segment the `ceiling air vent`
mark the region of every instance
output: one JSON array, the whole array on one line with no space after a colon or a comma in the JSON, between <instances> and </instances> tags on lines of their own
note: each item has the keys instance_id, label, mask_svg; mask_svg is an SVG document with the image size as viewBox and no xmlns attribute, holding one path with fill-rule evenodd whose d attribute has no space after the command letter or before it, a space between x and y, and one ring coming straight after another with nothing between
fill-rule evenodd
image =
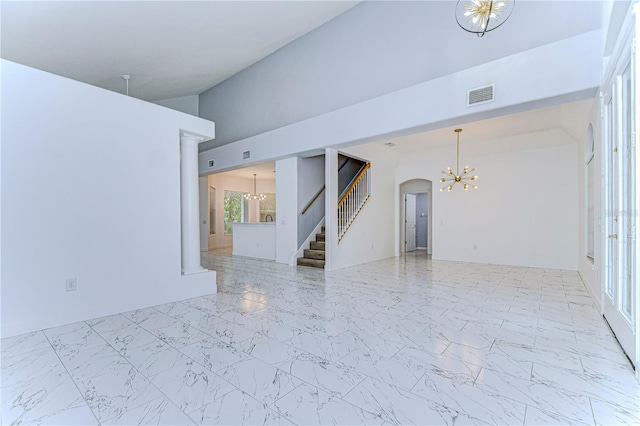
<instances>
[{"instance_id":1,"label":"ceiling air vent","mask_svg":"<svg viewBox=\"0 0 640 426\"><path fill-rule=\"evenodd\" d=\"M495 101L495 83L487 86L469 90L467 96L467 106L477 105Z\"/></svg>"}]
</instances>

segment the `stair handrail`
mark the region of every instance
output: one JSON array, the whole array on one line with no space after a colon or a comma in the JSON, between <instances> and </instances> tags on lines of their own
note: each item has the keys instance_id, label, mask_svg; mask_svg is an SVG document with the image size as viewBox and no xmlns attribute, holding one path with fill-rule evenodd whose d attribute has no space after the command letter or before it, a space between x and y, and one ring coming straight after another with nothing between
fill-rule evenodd
<instances>
[{"instance_id":1,"label":"stair handrail","mask_svg":"<svg viewBox=\"0 0 640 426\"><path fill-rule=\"evenodd\" d=\"M304 215L307 211L313 204L321 195L325 190L326 185L323 185L320 189L309 202L303 209L301 212L301 215Z\"/></svg>"},{"instance_id":2,"label":"stair handrail","mask_svg":"<svg viewBox=\"0 0 640 426\"><path fill-rule=\"evenodd\" d=\"M339 201L337 211L338 215L337 219L338 243L340 243L370 197L370 162L364 167L361 172L350 187L348 191Z\"/></svg>"},{"instance_id":3,"label":"stair handrail","mask_svg":"<svg viewBox=\"0 0 640 426\"><path fill-rule=\"evenodd\" d=\"M367 163L361 170L360 172L352 182L338 202L338 208L342 205L348 196L349 194L362 178L370 167L372 163Z\"/></svg>"}]
</instances>

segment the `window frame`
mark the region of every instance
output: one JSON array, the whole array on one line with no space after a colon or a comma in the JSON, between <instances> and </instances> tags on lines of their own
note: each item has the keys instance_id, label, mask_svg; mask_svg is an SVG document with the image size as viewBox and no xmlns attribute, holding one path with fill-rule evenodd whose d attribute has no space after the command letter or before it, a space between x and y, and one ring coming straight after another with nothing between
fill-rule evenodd
<instances>
[{"instance_id":1,"label":"window frame","mask_svg":"<svg viewBox=\"0 0 640 426\"><path fill-rule=\"evenodd\" d=\"M217 213L216 204L216 188L212 186L209 186L209 195L208 193L209 201L209 236L216 236L216 211Z\"/></svg>"},{"instance_id":2,"label":"window frame","mask_svg":"<svg viewBox=\"0 0 640 426\"><path fill-rule=\"evenodd\" d=\"M595 140L593 126L590 122L588 129L586 142L590 151L585 150L585 229L585 255L593 265L595 262L595 184L596 180L595 157Z\"/></svg>"}]
</instances>

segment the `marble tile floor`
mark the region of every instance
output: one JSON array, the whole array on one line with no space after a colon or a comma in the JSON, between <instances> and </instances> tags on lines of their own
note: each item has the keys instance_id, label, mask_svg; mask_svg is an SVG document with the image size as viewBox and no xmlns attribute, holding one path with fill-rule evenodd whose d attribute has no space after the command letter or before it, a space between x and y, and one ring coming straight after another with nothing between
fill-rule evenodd
<instances>
[{"instance_id":1,"label":"marble tile floor","mask_svg":"<svg viewBox=\"0 0 640 426\"><path fill-rule=\"evenodd\" d=\"M421 256L393 258L325 274L322 270L284 265L217 254L206 254L202 264L218 271L219 293L58 327L2 340L1 424L85 425L302 424L366 424L621 425L640 424L640 388L630 367L576 272L428 260Z\"/></svg>"}]
</instances>

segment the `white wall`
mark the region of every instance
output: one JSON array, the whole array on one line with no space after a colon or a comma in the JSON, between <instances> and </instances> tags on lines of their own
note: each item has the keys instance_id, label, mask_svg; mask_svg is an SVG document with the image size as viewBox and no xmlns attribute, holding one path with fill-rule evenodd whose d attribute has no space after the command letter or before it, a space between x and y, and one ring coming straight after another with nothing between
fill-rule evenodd
<instances>
[{"instance_id":1,"label":"white wall","mask_svg":"<svg viewBox=\"0 0 640 426\"><path fill-rule=\"evenodd\" d=\"M399 184L412 178L424 178L434 182L433 203L433 242L432 253L434 259L573 270L578 270L578 150L576 141L561 130L551 130L490 141L484 141L466 145L461 151L462 162L476 168L479 189L466 191L456 187L452 192L439 192L440 171L449 166L455 167L455 151L452 146L403 156L397 169L396 180ZM467 149L472 144L475 148Z\"/></svg>"},{"instance_id":2,"label":"white wall","mask_svg":"<svg viewBox=\"0 0 640 426\"><path fill-rule=\"evenodd\" d=\"M393 201L395 197L395 183L393 178L398 162L398 156L385 146L381 145L370 145L366 147L355 147L341 150L343 153L370 161L371 196L341 241L331 251L331 260L329 270L333 270L350 266L374 261L394 256L394 225L396 206ZM331 228L327 224L327 233Z\"/></svg>"},{"instance_id":3,"label":"white wall","mask_svg":"<svg viewBox=\"0 0 640 426\"><path fill-rule=\"evenodd\" d=\"M291 194L297 194L298 176L298 168L299 158L293 157L287 159L276 161L276 262L289 264L297 251L297 236L298 202L297 197L292 197Z\"/></svg>"},{"instance_id":4,"label":"white wall","mask_svg":"<svg viewBox=\"0 0 640 426\"><path fill-rule=\"evenodd\" d=\"M594 142L594 158L596 174L596 178L594 191L595 203L594 219L595 223L594 240L594 262L586 257L586 203L585 150L587 139L587 125L582 129L583 131L579 138L579 145L578 160L579 164L580 202L579 210L580 214L579 272L587 287L600 306L602 290L604 284L604 245L608 239L604 233L603 202L603 181L600 177L604 166L602 162L603 154L602 123L600 102L594 102L590 120L593 126ZM632 6L634 1L606 2L603 26L603 36L604 56L602 69L604 78L609 78L610 67L615 66L617 44L626 40L627 32L626 26L632 19L633 13Z\"/></svg>"},{"instance_id":5,"label":"white wall","mask_svg":"<svg viewBox=\"0 0 640 426\"><path fill-rule=\"evenodd\" d=\"M208 249L211 250L221 248L233 247L233 238L232 234L224 235L224 191L236 191L246 193L253 193L254 189L253 178L246 178L231 176L224 174L213 174L208 176L208 185L216 189L216 235L209 235L208 242L209 240ZM257 188L259 193L275 193L275 180L271 179L257 179ZM248 216L251 221L259 221L259 204L256 202L249 201L248 205L249 209Z\"/></svg>"},{"instance_id":6,"label":"white wall","mask_svg":"<svg viewBox=\"0 0 640 426\"><path fill-rule=\"evenodd\" d=\"M215 273L181 276L180 199L180 129L212 137L215 126L211 122L139 100L3 60L2 65L2 278L2 333L3 337L115 313L216 292ZM66 278L77 278L77 292L65 292Z\"/></svg>"},{"instance_id":7,"label":"white wall","mask_svg":"<svg viewBox=\"0 0 640 426\"><path fill-rule=\"evenodd\" d=\"M590 116L593 127L594 145L594 168L596 175L593 193L594 201L594 260L589 259L586 255L586 224L587 220L586 207L587 200L586 193L586 168L585 157L588 126L585 126L582 136L579 140L577 158L578 165L579 201L578 211L579 215L578 271L590 292L600 306L601 298L601 273L603 250L602 244L603 240L602 211L602 181L599 177L602 164L602 151L600 113L599 103L594 101L594 106Z\"/></svg>"}]
</instances>

